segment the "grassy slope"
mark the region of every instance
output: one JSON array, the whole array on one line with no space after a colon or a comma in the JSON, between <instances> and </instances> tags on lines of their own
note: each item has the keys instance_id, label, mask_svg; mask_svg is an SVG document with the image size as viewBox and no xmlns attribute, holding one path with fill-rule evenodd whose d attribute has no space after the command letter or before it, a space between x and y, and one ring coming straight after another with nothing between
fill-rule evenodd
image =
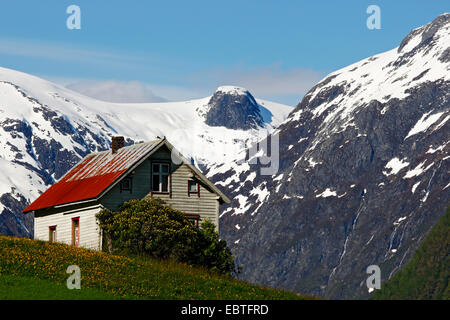
<instances>
[{"instance_id":1,"label":"grassy slope","mask_svg":"<svg viewBox=\"0 0 450 320\"><path fill-rule=\"evenodd\" d=\"M450 270L450 259L449 255L450 247L450 208L448 208L446 213L441 217L439 221L430 231L428 235L407 265L393 277L390 281L383 285L381 290L377 290L374 294L373 299L441 299L450 300L450 289L448 285Z\"/></svg>"},{"instance_id":2,"label":"grassy slope","mask_svg":"<svg viewBox=\"0 0 450 320\"><path fill-rule=\"evenodd\" d=\"M303 299L307 297L284 291L266 288L250 284L227 277L211 274L204 270L178 263L167 261L111 255L106 253L83 249L61 244L18 238L0 236L0 299L109 299L114 298L137 299ZM68 265L78 265L81 270L81 290L70 290L65 287L66 281L69 276L66 272Z\"/></svg>"},{"instance_id":3,"label":"grassy slope","mask_svg":"<svg viewBox=\"0 0 450 320\"><path fill-rule=\"evenodd\" d=\"M66 285L48 280L44 280L27 277L0 275L0 300L21 300L25 299L30 300L58 300L62 299L79 300L88 300L92 299L99 300L111 300L120 298L97 289L69 290Z\"/></svg>"}]
</instances>

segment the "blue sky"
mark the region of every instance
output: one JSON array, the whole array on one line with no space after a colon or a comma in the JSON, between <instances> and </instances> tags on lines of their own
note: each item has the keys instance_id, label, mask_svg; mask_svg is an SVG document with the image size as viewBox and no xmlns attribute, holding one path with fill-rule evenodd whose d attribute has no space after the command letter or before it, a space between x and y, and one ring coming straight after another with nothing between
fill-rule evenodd
<instances>
[{"instance_id":1,"label":"blue sky","mask_svg":"<svg viewBox=\"0 0 450 320\"><path fill-rule=\"evenodd\" d=\"M280 1L249 0L233 1L153 1L45 0L39 1L3 0L0 4L0 66L14 69L39 76L101 98L121 92L123 100L135 98L147 101L160 99L179 100L209 96L217 86L232 84L246 87L258 97L293 105L297 103L308 89L328 73L367 57L396 47L409 31L431 21L439 14L450 11L450 1ZM81 8L81 30L68 30L66 8L73 3ZM379 5L381 12L381 30L369 30L366 25L368 5Z\"/></svg>"}]
</instances>

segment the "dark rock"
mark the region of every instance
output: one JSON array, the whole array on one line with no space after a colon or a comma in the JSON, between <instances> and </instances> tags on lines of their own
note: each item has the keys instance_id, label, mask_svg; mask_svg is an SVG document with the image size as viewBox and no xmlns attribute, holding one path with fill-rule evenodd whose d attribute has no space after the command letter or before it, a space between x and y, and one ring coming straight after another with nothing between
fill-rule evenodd
<instances>
[{"instance_id":1,"label":"dark rock","mask_svg":"<svg viewBox=\"0 0 450 320\"><path fill-rule=\"evenodd\" d=\"M223 126L232 129L240 129L244 130L251 129L255 129L264 125L264 121L260 111L260 107L252 95L247 90L239 88L235 91L222 91L220 87L211 98L208 104L208 111L206 115L206 124L213 126Z\"/></svg>"}]
</instances>

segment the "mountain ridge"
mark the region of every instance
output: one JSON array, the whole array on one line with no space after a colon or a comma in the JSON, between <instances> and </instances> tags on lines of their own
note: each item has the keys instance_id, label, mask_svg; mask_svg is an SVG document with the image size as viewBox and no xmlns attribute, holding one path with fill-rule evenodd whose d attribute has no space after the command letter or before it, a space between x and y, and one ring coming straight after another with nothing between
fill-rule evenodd
<instances>
[{"instance_id":1,"label":"mountain ridge","mask_svg":"<svg viewBox=\"0 0 450 320\"><path fill-rule=\"evenodd\" d=\"M279 137L279 171L271 176L260 175L261 165L236 161L234 165L219 166L212 168L209 174L212 180L223 186L234 200L221 214L222 235L226 238L242 269L241 277L247 281L335 299L367 298L370 294L365 286L366 267L372 264L380 265L385 272L382 276L383 281L390 279L412 256L425 234L438 219L449 200L448 178L450 99L450 63L445 59L450 41L450 14L443 14L427 25L412 31L403 42L403 46L362 60L329 74L308 92L284 122L272 133Z\"/></svg>"}]
</instances>

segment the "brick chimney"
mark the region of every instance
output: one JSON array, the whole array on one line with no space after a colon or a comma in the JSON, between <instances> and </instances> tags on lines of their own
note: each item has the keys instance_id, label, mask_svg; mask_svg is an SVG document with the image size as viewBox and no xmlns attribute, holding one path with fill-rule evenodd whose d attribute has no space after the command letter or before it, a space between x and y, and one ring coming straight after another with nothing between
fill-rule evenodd
<instances>
[{"instance_id":1,"label":"brick chimney","mask_svg":"<svg viewBox=\"0 0 450 320\"><path fill-rule=\"evenodd\" d=\"M118 153L117 152L120 148L124 147L124 137L122 136L113 136L112 139L111 150L112 148L112 154Z\"/></svg>"}]
</instances>

